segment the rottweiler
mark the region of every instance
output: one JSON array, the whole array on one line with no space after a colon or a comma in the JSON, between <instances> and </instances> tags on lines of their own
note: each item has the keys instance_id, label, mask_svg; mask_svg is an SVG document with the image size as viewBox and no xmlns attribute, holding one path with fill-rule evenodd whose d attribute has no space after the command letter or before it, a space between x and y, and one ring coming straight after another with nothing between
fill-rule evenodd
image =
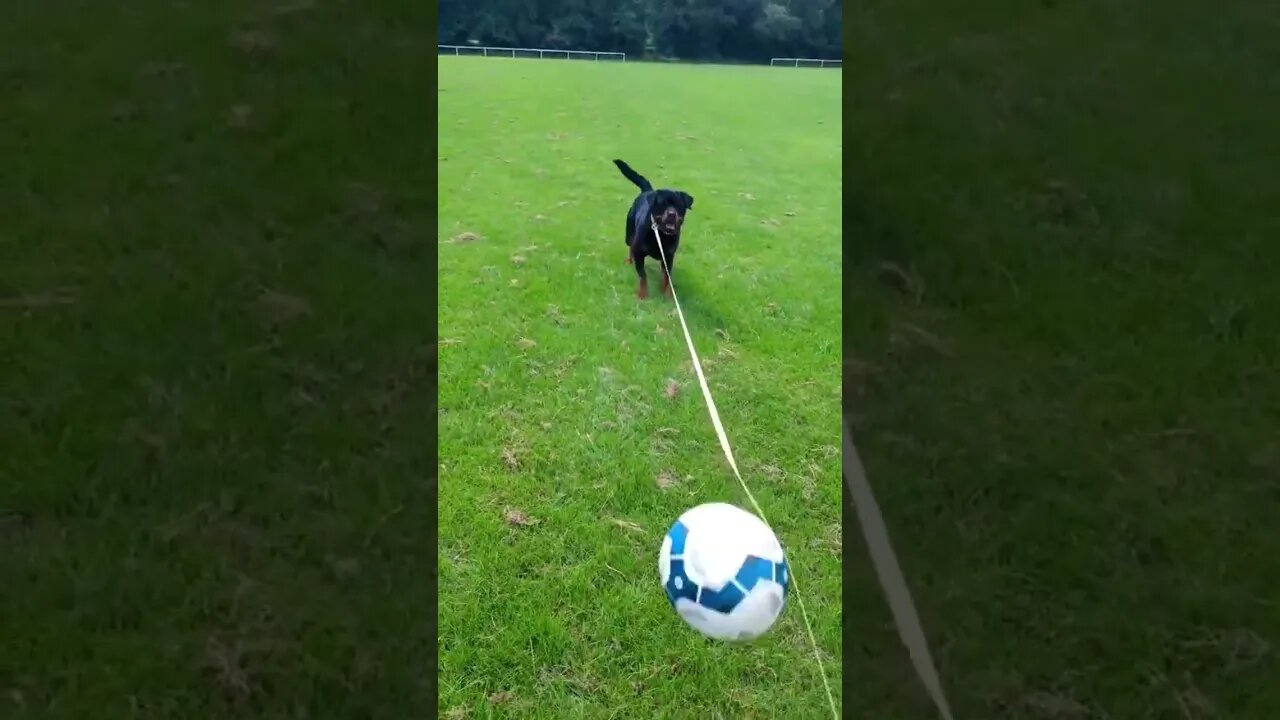
<instances>
[{"instance_id":1,"label":"rottweiler","mask_svg":"<svg viewBox=\"0 0 1280 720\"><path fill-rule=\"evenodd\" d=\"M686 214L693 207L694 199L688 192L671 189L655 189L650 182L621 160L615 159L614 163L625 177L639 187L641 191L632 204L626 218L626 234L625 241L629 249L627 263L633 264L640 279L636 297L643 299L648 297L647 278L644 263L646 257L653 257L661 266L662 258L653 230L655 224L662 239L662 248L666 256L666 264L661 292L665 295L670 295L670 273L674 268L674 259L679 246L681 230Z\"/></svg>"}]
</instances>

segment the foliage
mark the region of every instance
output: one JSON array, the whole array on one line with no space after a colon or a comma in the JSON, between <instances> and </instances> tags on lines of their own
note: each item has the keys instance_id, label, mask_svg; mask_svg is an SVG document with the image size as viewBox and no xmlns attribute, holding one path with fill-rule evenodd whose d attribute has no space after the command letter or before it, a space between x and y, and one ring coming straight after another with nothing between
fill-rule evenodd
<instances>
[{"instance_id":1,"label":"foliage","mask_svg":"<svg viewBox=\"0 0 1280 720\"><path fill-rule=\"evenodd\" d=\"M439 7L439 43L445 44L592 50L623 52L635 57L690 60L764 62L773 57L840 58L841 5L834 0L441 0Z\"/></svg>"}]
</instances>

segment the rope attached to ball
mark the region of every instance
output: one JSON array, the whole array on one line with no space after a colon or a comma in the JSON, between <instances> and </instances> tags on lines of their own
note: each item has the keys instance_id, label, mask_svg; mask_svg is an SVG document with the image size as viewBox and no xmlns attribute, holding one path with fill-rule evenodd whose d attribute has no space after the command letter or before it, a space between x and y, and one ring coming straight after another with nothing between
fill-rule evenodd
<instances>
[{"instance_id":1,"label":"rope attached to ball","mask_svg":"<svg viewBox=\"0 0 1280 720\"><path fill-rule=\"evenodd\" d=\"M680 306L656 221L650 221L660 252L667 285L671 290L672 296L698 381L714 428L725 456L732 471L757 514L765 523L769 524L762 509L740 474L730 445L708 385L697 353ZM822 658L801 593L797 584L793 564L790 583L794 588L809 642L812 648L833 720L839 720L839 715Z\"/></svg>"}]
</instances>

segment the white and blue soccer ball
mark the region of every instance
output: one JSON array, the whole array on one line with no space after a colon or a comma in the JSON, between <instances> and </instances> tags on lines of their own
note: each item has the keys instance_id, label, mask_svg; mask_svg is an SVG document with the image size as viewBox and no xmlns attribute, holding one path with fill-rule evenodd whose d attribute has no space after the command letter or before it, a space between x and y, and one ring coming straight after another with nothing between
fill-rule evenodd
<instances>
[{"instance_id":1,"label":"white and blue soccer ball","mask_svg":"<svg viewBox=\"0 0 1280 720\"><path fill-rule=\"evenodd\" d=\"M747 641L761 636L775 623L785 606L789 577L783 550L774 532L756 515L730 504L709 503L693 507L678 518L664 538L659 555L660 576L668 599L678 614L697 631L710 638L729 641Z\"/></svg>"}]
</instances>

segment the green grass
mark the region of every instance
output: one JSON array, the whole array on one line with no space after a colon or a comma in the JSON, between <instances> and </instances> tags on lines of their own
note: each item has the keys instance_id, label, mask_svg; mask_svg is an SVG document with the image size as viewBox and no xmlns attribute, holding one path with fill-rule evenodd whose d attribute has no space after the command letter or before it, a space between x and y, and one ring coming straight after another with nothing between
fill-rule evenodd
<instances>
[{"instance_id":1,"label":"green grass","mask_svg":"<svg viewBox=\"0 0 1280 720\"><path fill-rule=\"evenodd\" d=\"M289 717L406 718L428 714L434 693L433 528L429 484L434 468L432 181L425 10L350 2L146 2L26 4L0 28L0 404L0 716L8 719Z\"/></svg>"},{"instance_id":2,"label":"green grass","mask_svg":"<svg viewBox=\"0 0 1280 720\"><path fill-rule=\"evenodd\" d=\"M861 3L847 18L845 223L851 252L845 274L845 391L859 442L961 718L1279 718L1280 482L1280 282L1280 191L1274 159L1280 156L1277 15L1271 6L1192 3L996 3L952 13L915 1ZM866 563L851 550L847 560L845 628L858 636L844 667L863 689L844 696L850 717L931 717L892 630L862 618L882 618L882 601ZM891 261L911 278L887 283Z\"/></svg>"},{"instance_id":3,"label":"green grass","mask_svg":"<svg viewBox=\"0 0 1280 720\"><path fill-rule=\"evenodd\" d=\"M439 70L440 306L440 711L448 717L827 717L826 702L795 602L768 636L747 646L717 645L692 632L668 607L657 578L656 557L663 533L684 509L711 500L748 504L718 449L670 300L636 301L634 271L625 264L624 217L636 190L609 161L622 157L659 186L677 186L695 196L676 270L676 287L740 466L788 551L838 697L841 665L839 467L840 73L741 68L440 58ZM508 511L523 512L537 524L522 527L505 521ZM674 399L665 394L669 380L679 385Z\"/></svg>"}]
</instances>

